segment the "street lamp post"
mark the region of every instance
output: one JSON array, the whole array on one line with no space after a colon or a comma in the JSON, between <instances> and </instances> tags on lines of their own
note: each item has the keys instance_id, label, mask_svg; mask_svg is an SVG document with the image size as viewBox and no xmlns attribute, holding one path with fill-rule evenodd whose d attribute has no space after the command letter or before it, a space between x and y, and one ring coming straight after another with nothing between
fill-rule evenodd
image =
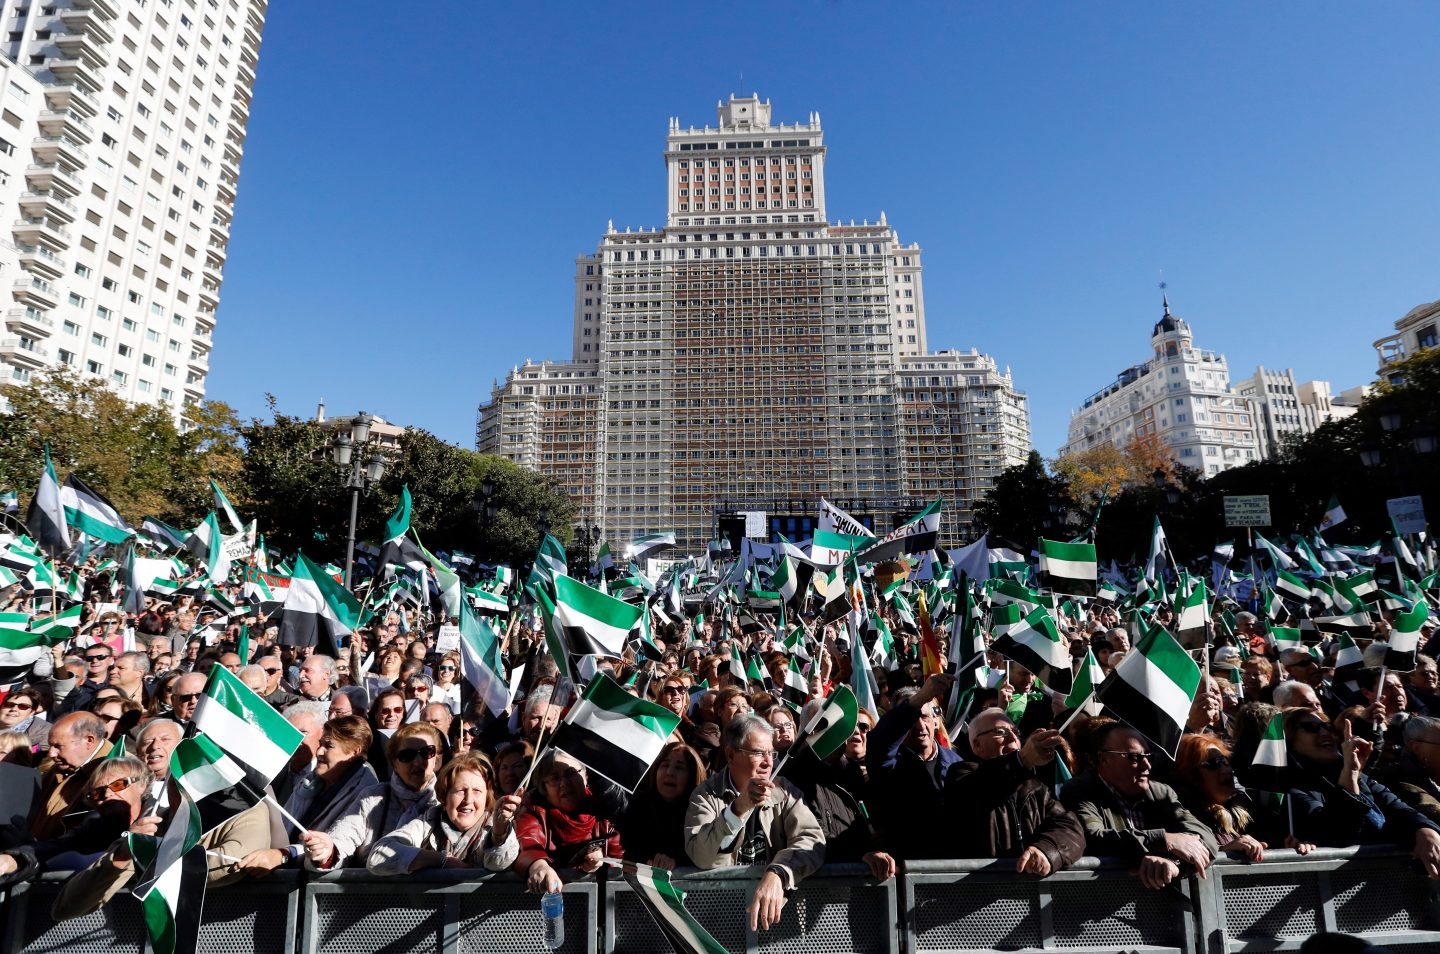
<instances>
[{"instance_id":1,"label":"street lamp post","mask_svg":"<svg viewBox=\"0 0 1440 954\"><path fill-rule=\"evenodd\" d=\"M495 491L495 484L492 478L488 476L483 479L478 494L472 499L472 506L481 519L483 531L488 531L491 524L497 515L498 509L492 498ZM481 554L477 552L477 559L485 559ZM477 545L477 551L481 549Z\"/></svg>"},{"instance_id":2,"label":"street lamp post","mask_svg":"<svg viewBox=\"0 0 1440 954\"><path fill-rule=\"evenodd\" d=\"M369 447L369 438L374 418L362 411L353 418L349 433L338 433L329 446L331 460L345 473L346 487L352 492L344 576L344 584L347 589L351 588L356 537L359 499L373 485L383 478L387 462L377 449Z\"/></svg>"}]
</instances>

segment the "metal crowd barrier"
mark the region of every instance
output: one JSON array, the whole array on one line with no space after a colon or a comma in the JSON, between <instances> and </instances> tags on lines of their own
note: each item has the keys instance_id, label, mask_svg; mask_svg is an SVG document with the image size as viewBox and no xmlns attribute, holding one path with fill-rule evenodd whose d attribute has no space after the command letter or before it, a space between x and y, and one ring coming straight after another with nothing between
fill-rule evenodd
<instances>
[{"instance_id":1,"label":"metal crowd barrier","mask_svg":"<svg viewBox=\"0 0 1440 954\"><path fill-rule=\"evenodd\" d=\"M1379 849L1322 849L1302 858L1289 851L1270 852L1259 865L1221 859L1205 879L1185 878L1171 892L1148 891L1123 866L1091 858L1042 880L1014 874L1013 861L911 861L899 878L877 884L860 865L830 866L804 881L775 928L750 932L745 908L757 881L751 868L676 874L690 912L732 954L797 954L827 951L921 954L1002 950L1200 954L1293 950L1320 930L1358 934L1395 952L1440 950L1440 892L1404 853ZM206 893L200 954L513 954L544 951L538 899L512 874L474 878L443 871L380 879L360 870L312 876L285 872ZM48 875L31 884L13 887L0 908L0 954L144 954L147 947L138 905L125 893L94 915L55 924L49 911L65 875ZM623 878L607 870L600 880L582 879L565 884L565 951L577 954L652 954L669 946Z\"/></svg>"}]
</instances>

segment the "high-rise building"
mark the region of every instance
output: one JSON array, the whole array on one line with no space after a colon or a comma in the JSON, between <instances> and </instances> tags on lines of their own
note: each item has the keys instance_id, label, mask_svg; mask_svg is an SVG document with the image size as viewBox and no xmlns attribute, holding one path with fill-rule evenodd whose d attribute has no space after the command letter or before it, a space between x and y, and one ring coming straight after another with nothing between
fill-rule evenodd
<instances>
[{"instance_id":1,"label":"high-rise building","mask_svg":"<svg viewBox=\"0 0 1440 954\"><path fill-rule=\"evenodd\" d=\"M1235 393L1250 400L1256 411L1260 456L1271 457L1281 449L1282 442L1287 435L1303 436L1314 432L1319 425L1333 419L1346 417L1354 413L1354 409L1335 402L1329 382L1317 380L1297 382L1292 369L1279 370L1262 367L1257 368L1255 375L1232 385Z\"/></svg>"},{"instance_id":2,"label":"high-rise building","mask_svg":"<svg viewBox=\"0 0 1440 954\"><path fill-rule=\"evenodd\" d=\"M108 384L128 400L161 403L182 418L186 404L203 399L267 0L54 0L3 0L0 9L8 35L0 62L0 200L13 209L7 241L0 241L0 280L12 293L0 353L0 380L24 383L37 370L62 364Z\"/></svg>"},{"instance_id":3,"label":"high-rise building","mask_svg":"<svg viewBox=\"0 0 1440 954\"><path fill-rule=\"evenodd\" d=\"M1250 400L1231 391L1226 356L1195 347L1189 323L1171 313L1166 297L1162 316L1153 329L1151 339L1152 357L1121 372L1115 381L1086 399L1072 415L1064 453L1075 453L1106 445L1124 447L1138 439L1156 436L1169 448L1178 462L1207 476L1259 459L1260 453L1255 408Z\"/></svg>"},{"instance_id":4,"label":"high-rise building","mask_svg":"<svg viewBox=\"0 0 1440 954\"><path fill-rule=\"evenodd\" d=\"M737 512L764 511L773 530L807 536L818 497L825 495L882 531L940 494L962 510L946 526L958 528L982 483L1029 452L1025 399L985 356L947 352L940 390L948 428L1005 424L1004 439L972 441L970 432L937 434L919 418L918 397L901 408L901 370L927 353L920 247L902 243L881 212L875 221L828 221L824 173L827 154L818 113L795 125L772 123L770 102L733 96L719 104L716 126L686 127L671 119L664 153L668 214L663 228L607 229L595 252L576 259L573 358L516 368L480 408L476 446L562 478L587 524L598 523L613 540L673 528L680 546L695 549ZM906 432L912 428L926 454L912 455ZM944 464L927 450L945 446ZM982 422L980 405L995 408Z\"/></svg>"}]
</instances>

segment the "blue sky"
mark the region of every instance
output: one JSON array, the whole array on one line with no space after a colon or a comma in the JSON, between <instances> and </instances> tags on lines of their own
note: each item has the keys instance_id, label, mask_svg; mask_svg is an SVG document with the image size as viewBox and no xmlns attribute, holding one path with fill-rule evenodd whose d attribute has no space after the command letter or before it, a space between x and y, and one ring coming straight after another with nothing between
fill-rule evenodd
<instances>
[{"instance_id":1,"label":"blue sky","mask_svg":"<svg viewBox=\"0 0 1440 954\"><path fill-rule=\"evenodd\" d=\"M1414 305L1440 297L1440 143L1434 65L1440 61L1440 6L1433 3L960 3L498 4L448 0L418 6L351 0L344 4L273 3L268 11L208 390L247 416L263 414L266 391L289 413L370 411L472 447L476 405L515 362L569 356L574 256L594 249L609 218L620 228L664 225L663 146L668 120L713 125L717 99L753 91L772 100L775 121L796 122L819 110L827 140L827 210L832 220L886 217L903 241L923 247L930 347L978 347L1009 367L1030 398L1034 444L1049 456L1062 444L1070 409L1147 353L1163 280L1200 346L1227 354L1234 378L1265 364L1346 388L1374 378L1373 342Z\"/></svg>"}]
</instances>

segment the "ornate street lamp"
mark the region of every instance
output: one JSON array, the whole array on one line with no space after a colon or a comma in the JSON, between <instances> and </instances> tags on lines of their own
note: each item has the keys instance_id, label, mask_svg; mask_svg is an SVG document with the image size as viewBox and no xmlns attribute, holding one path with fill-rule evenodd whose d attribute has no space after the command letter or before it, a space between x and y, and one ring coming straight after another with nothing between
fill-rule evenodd
<instances>
[{"instance_id":1,"label":"ornate street lamp","mask_svg":"<svg viewBox=\"0 0 1440 954\"><path fill-rule=\"evenodd\" d=\"M344 574L344 586L351 589L357 526L359 498L383 478L387 467L387 462L378 447L369 444L374 418L361 410L352 420L348 433L337 432L326 448L332 461L345 474L346 488L351 491L351 503Z\"/></svg>"}]
</instances>

